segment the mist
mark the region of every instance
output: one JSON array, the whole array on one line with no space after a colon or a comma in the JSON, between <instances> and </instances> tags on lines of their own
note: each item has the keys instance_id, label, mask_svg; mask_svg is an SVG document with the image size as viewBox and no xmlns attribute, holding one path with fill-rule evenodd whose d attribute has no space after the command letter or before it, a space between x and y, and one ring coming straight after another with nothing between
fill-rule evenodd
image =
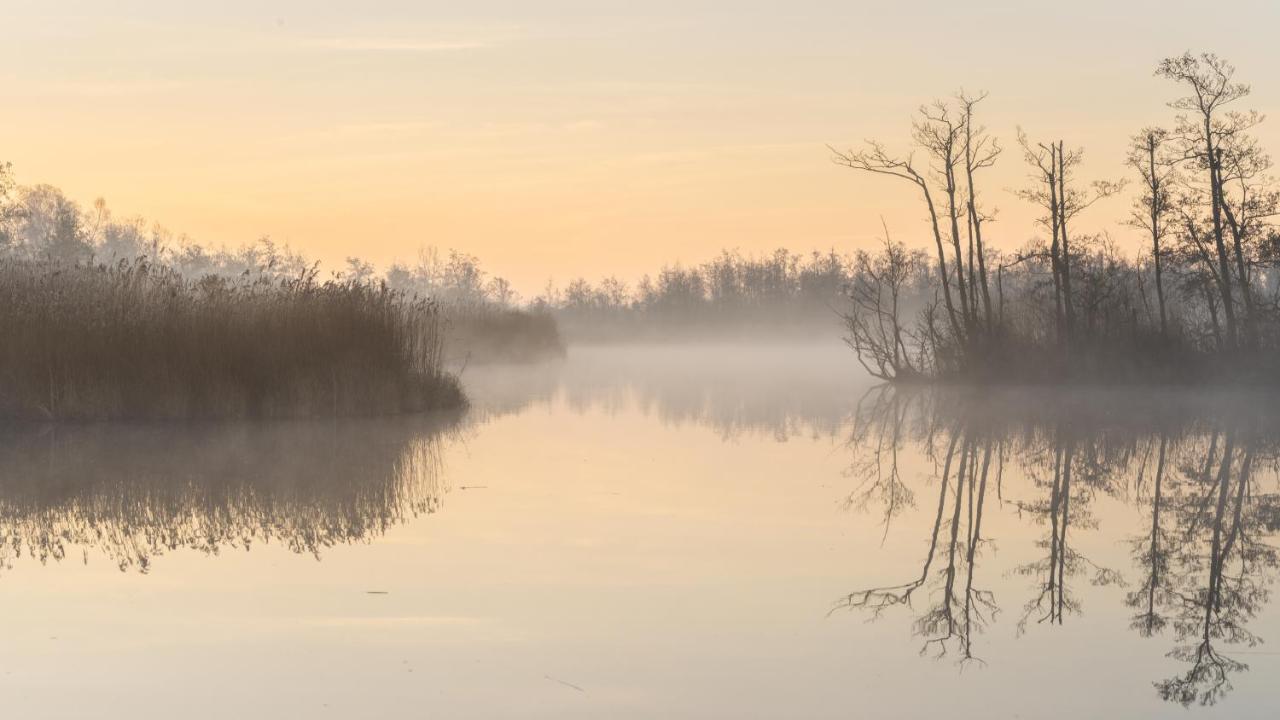
<instances>
[{"instance_id":1,"label":"mist","mask_svg":"<svg viewBox=\"0 0 1280 720\"><path fill-rule=\"evenodd\" d=\"M0 655L0 707L12 717L194 718L371 717L512 718L1276 718L1280 561L1280 185L1275 172L1275 10L1256 5L1130 7L857 3L533 5L229 3L201 8L143 0L109 11L83 4L14 6L0 162L0 612L8 621Z\"/></svg>"}]
</instances>

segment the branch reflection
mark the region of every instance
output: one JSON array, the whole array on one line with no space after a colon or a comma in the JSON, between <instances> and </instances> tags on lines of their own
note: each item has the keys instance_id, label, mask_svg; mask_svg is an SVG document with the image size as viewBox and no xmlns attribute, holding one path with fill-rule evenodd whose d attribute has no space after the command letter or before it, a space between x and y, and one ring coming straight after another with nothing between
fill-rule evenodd
<instances>
[{"instance_id":1,"label":"branch reflection","mask_svg":"<svg viewBox=\"0 0 1280 720\"><path fill-rule=\"evenodd\" d=\"M1085 609L1085 596L1103 598L1115 593L1081 592L1080 587L1122 586L1132 629L1143 637L1165 637L1174 643L1168 655L1186 664L1183 671L1153 684L1160 698L1186 706L1215 704L1232 690L1232 676L1249 668L1231 652L1261 642L1248 626L1266 603L1280 557L1265 540L1275 530L1280 426L1273 399L1226 393L1148 393L1136 390L972 392L958 389L903 390L884 387L871 390L858 406L850 442L855 458L849 469L857 484L845 502L849 508L879 513L887 540L894 518L914 507L917 491L903 465L924 466L924 482L936 483L925 529L923 558L902 582L858 589L837 601L834 610L860 610L876 620L901 607L909 616L923 656L956 656L962 665L977 660L975 641L1001 611L994 591L983 588L983 576L1027 578L1032 588L1018 615L1015 636L1038 626L1061 626ZM1009 517L1004 528L1024 527L1033 537L1012 553L1031 557L1003 570L979 568L994 540L983 527L993 502ZM1098 547L1092 536L1126 535L1132 572L1088 556L1083 547ZM1118 505L1137 515L1139 522L1119 527ZM1008 490L1021 497L1006 499L1006 475L1022 480Z\"/></svg>"}]
</instances>

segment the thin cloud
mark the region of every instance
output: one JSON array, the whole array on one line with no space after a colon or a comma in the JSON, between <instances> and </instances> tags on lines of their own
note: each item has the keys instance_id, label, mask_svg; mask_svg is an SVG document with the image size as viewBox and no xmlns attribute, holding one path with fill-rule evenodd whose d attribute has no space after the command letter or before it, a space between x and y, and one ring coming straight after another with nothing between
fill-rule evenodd
<instances>
[{"instance_id":1,"label":"thin cloud","mask_svg":"<svg viewBox=\"0 0 1280 720\"><path fill-rule=\"evenodd\" d=\"M56 93L91 98L122 97L145 95L169 92L187 87L187 83L168 80L126 80L122 81L106 80L88 80L84 81L56 82L49 84L48 88Z\"/></svg>"},{"instance_id":2,"label":"thin cloud","mask_svg":"<svg viewBox=\"0 0 1280 720\"><path fill-rule=\"evenodd\" d=\"M443 40L429 41L389 38L363 37L329 37L304 40L304 45L312 48L347 51L422 53L437 53L492 48L494 43L471 40Z\"/></svg>"},{"instance_id":3,"label":"thin cloud","mask_svg":"<svg viewBox=\"0 0 1280 720\"><path fill-rule=\"evenodd\" d=\"M565 123L563 127L566 131L575 132L584 132L602 129L604 126L602 122L592 119L582 119Z\"/></svg>"}]
</instances>

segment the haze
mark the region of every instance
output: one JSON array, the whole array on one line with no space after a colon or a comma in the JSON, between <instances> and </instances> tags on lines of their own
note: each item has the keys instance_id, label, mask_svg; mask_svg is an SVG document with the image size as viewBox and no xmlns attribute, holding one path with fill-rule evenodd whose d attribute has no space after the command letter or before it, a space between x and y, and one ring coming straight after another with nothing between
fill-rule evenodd
<instances>
[{"instance_id":1,"label":"haze","mask_svg":"<svg viewBox=\"0 0 1280 720\"><path fill-rule=\"evenodd\" d=\"M1249 104L1265 112L1277 106L1277 85L1267 82L1280 9L1270 1L1218 3L1210 14L1189 2L1080 2L1032 8L1027 3L689 2L424 2L227 2L197 6L146 0L111 4L8 1L4 5L2 156L12 161L20 182L56 184L85 205L104 195L117 214L139 214L211 245L242 243L266 234L331 264L355 253L382 266L430 244L472 252L528 295L553 279L614 274L628 280L674 261L700 262L724 247L748 251L862 248L881 232L880 217L909 245L927 241L911 191L833 168L825 143L846 146L874 136L904 146L908 116L921 101L963 88L992 92L983 114L991 130L1012 147L1017 126L1085 146L1088 176L1120 177L1125 139L1146 123L1168 122L1174 89L1151 75L1157 59L1189 48L1224 47L1255 90ZM1033 211L1003 189L1025 183L1026 168L1009 152L988 181L1000 221L991 230L992 246L1011 250L1033 234ZM1112 230L1129 203L1116 199L1082 219L1082 229ZM1259 132L1264 146L1276 146L1272 122Z\"/></svg>"}]
</instances>

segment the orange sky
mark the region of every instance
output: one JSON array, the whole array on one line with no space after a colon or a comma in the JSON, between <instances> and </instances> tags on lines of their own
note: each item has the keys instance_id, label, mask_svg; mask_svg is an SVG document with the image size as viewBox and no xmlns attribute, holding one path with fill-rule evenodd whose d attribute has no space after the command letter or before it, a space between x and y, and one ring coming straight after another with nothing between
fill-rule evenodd
<instances>
[{"instance_id":1,"label":"orange sky","mask_svg":"<svg viewBox=\"0 0 1280 720\"><path fill-rule=\"evenodd\" d=\"M265 234L330 263L355 254L383 265L430 245L463 249L531 295L548 280L614 274L629 280L671 261L698 262L726 246L757 253L777 247L855 249L879 235L882 214L897 238L922 245L926 228L909 188L832 167L824 144L845 145L873 135L904 148L910 113L918 103L962 87L989 90L986 123L1012 148L1018 124L1036 137L1060 136L1087 149L1086 177L1121 177L1124 142L1139 126L1170 120L1174 89L1150 74L1158 58L1190 48L1214 50L1232 60L1255 89L1250 106L1266 112L1280 106L1276 36L1280 6L1269 0L1204 4L1174 1L1042 3L979 1L965 3L793 2L382 2L336 3L232 1L197 8L153 0L112 3L3 1L5 42L0 43L0 159L12 160L21 183L54 183L85 204L102 195L119 214L140 214L209 244L237 244ZM985 183L986 199L1001 212L990 232L998 247L1018 246L1033 233L1031 211L1008 192L1027 176L1019 154L1010 149ZM1109 229L1122 240L1127 197L1098 206L1080 220L1081 232ZM1280 125L1262 130L1266 147L1280 150Z\"/></svg>"}]
</instances>

